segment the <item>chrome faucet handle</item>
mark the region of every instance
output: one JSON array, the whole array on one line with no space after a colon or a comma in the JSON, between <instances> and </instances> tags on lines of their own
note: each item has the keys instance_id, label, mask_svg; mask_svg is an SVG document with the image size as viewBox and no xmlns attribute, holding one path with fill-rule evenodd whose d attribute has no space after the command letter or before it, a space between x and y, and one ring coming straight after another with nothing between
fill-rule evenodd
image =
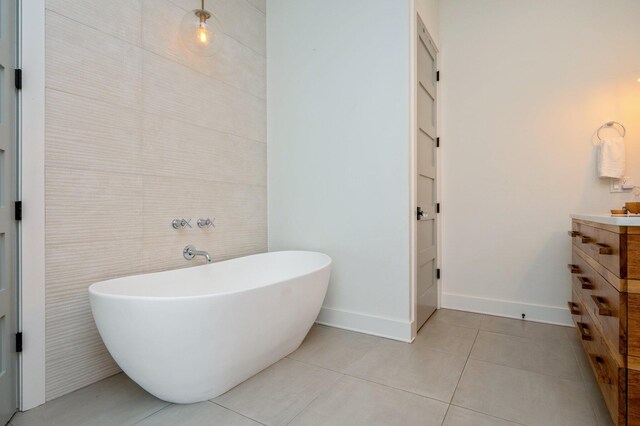
<instances>
[{"instance_id":1,"label":"chrome faucet handle","mask_svg":"<svg viewBox=\"0 0 640 426\"><path fill-rule=\"evenodd\" d=\"M197 224L199 228L203 228L214 227L215 229L215 223L214 225L215 217L213 220L209 218L205 219L198 219Z\"/></svg>"},{"instance_id":2,"label":"chrome faucet handle","mask_svg":"<svg viewBox=\"0 0 640 426\"><path fill-rule=\"evenodd\" d=\"M186 220L184 219L175 219L170 223L172 223L172 227L175 229L183 229L187 227L192 228L191 224L190 223L191 219Z\"/></svg>"}]
</instances>

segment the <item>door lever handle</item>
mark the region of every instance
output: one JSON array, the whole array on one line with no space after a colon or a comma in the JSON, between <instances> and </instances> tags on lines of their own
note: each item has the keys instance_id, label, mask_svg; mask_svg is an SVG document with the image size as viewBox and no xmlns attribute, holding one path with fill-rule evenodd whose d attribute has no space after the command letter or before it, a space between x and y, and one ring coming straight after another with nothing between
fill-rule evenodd
<instances>
[{"instance_id":1,"label":"door lever handle","mask_svg":"<svg viewBox=\"0 0 640 426\"><path fill-rule=\"evenodd\" d=\"M421 207L417 207L417 220L422 220L425 214Z\"/></svg>"}]
</instances>

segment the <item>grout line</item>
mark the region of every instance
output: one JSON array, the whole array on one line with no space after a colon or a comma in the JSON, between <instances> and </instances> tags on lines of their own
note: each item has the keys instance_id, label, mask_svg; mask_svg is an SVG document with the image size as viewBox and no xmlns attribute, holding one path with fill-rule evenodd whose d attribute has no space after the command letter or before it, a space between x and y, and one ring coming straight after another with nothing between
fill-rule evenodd
<instances>
[{"instance_id":1,"label":"grout line","mask_svg":"<svg viewBox=\"0 0 640 426\"><path fill-rule=\"evenodd\" d=\"M590 405L594 418L595 424L598 425L599 423L599 418L598 413L596 410L596 403L595 405L592 396L591 398L591 393L587 386L587 379L585 375L578 359L578 355L577 351L584 350L580 344L580 348L573 346L572 351L580 373L582 387L590 403ZM586 373L589 374L589 371Z\"/></svg>"},{"instance_id":2,"label":"grout line","mask_svg":"<svg viewBox=\"0 0 640 426\"><path fill-rule=\"evenodd\" d=\"M218 180L209 180L200 178L164 175L145 173L136 173L124 171L98 171L93 168L87 167L50 166L49 167L49 171L88 171L101 176L111 176L115 175L125 177L153 177L166 179L170 179L173 181L178 181L183 180L192 183L196 183L204 185L213 184L221 184L236 187L250 187L258 189L267 187L263 184L237 182Z\"/></svg>"},{"instance_id":3,"label":"grout line","mask_svg":"<svg viewBox=\"0 0 640 426\"><path fill-rule=\"evenodd\" d=\"M175 404L170 403L166 403L168 404L158 410L148 415L136 422L131 425L134 426L142 422L160 412L174 405Z\"/></svg>"},{"instance_id":4,"label":"grout line","mask_svg":"<svg viewBox=\"0 0 640 426\"><path fill-rule=\"evenodd\" d=\"M571 378L563 377L557 374L550 374L546 372L535 371L525 368L517 367L508 364L480 358L476 358L471 356L472 351L470 352L469 357L471 359L484 362L495 365L504 367L513 368L519 370L541 375L551 377L558 380L569 380L567 381L582 383L583 381L583 376L578 362L575 355L575 351L572 345L561 345L567 347L571 350L573 357L576 362L576 367L578 371L580 379ZM482 330L478 330L487 333L497 334L501 336L522 338L535 343L535 339L519 336L510 335Z\"/></svg>"},{"instance_id":5,"label":"grout line","mask_svg":"<svg viewBox=\"0 0 640 426\"><path fill-rule=\"evenodd\" d=\"M225 32L224 34L230 38L231 38L240 44L244 46L252 51L256 54L265 58L266 58L266 55L259 52L252 47L239 40ZM184 10L182 11L188 12L189 10L182 7L173 1L169 0L168 1L168 3L179 9ZM263 12L262 11L250 3L248 4L250 5L263 15L264 15L266 20L266 14L267 13ZM216 14L213 12L216 17L220 18L220 15ZM266 27L266 21L265 22L265 29Z\"/></svg>"},{"instance_id":6,"label":"grout line","mask_svg":"<svg viewBox=\"0 0 640 426\"><path fill-rule=\"evenodd\" d=\"M257 11L266 16L266 11L264 11L259 8L250 1L249 0L245 0L249 5L257 10Z\"/></svg>"},{"instance_id":7,"label":"grout line","mask_svg":"<svg viewBox=\"0 0 640 426\"><path fill-rule=\"evenodd\" d=\"M232 409L224 406L215 402L211 400L207 400L206 402L208 402L212 404L232 412L245 418L258 423L262 425L267 426L263 423L257 420L247 416Z\"/></svg>"},{"instance_id":8,"label":"grout line","mask_svg":"<svg viewBox=\"0 0 640 426\"><path fill-rule=\"evenodd\" d=\"M93 26L86 23L65 15L62 13L50 8L45 8L45 11L48 12L53 13L68 19L111 37L133 46L138 47L144 50L147 50L142 47L142 36L140 40L140 45L135 44L129 40L107 32L99 28ZM255 54L264 58L266 58L266 55L256 50L252 47L232 36L229 33L225 32L224 35L229 38L235 41L239 44L250 50ZM169 4L183 11L188 12L188 10L184 9L172 2L169 2ZM140 29L142 34L142 25L144 14L141 8L141 25ZM266 14L260 11L264 15L266 18Z\"/></svg>"},{"instance_id":9,"label":"grout line","mask_svg":"<svg viewBox=\"0 0 640 426\"><path fill-rule=\"evenodd\" d=\"M455 388L454 387L454 392L449 403L451 405L453 401L458 388L465 371L468 363L471 358L471 354L476 343L480 331L478 330L474 339L474 341L472 345L468 355L467 354L467 359L461 373Z\"/></svg>"},{"instance_id":10,"label":"grout line","mask_svg":"<svg viewBox=\"0 0 640 426\"><path fill-rule=\"evenodd\" d=\"M384 383L379 382L359 376L354 375L318 365L292 358L287 356L288 359L310 366L337 373L343 376L363 381L385 387L394 390L409 394L423 398L442 403L448 404L447 402L436 398L427 396L404 389L395 387Z\"/></svg>"},{"instance_id":11,"label":"grout line","mask_svg":"<svg viewBox=\"0 0 640 426\"><path fill-rule=\"evenodd\" d=\"M245 135L241 135L227 131L211 127L208 127L198 123L191 122L178 118L171 116L167 116L155 112L147 111L142 108L141 111L145 114L159 118L172 120L181 123L189 125L203 129L212 131L236 137L246 140L267 145L266 138L264 141L253 138Z\"/></svg>"},{"instance_id":12,"label":"grout line","mask_svg":"<svg viewBox=\"0 0 640 426\"><path fill-rule=\"evenodd\" d=\"M489 414L479 411L458 405L455 404L451 404L451 406L474 412L475 413L480 414L497 419L505 421L519 425L526 426L525 424L511 420L510 420L490 414Z\"/></svg>"},{"instance_id":13,"label":"grout line","mask_svg":"<svg viewBox=\"0 0 640 426\"><path fill-rule=\"evenodd\" d=\"M241 135L228 131L206 126L171 116L167 116L158 113L145 110L142 104L138 107L116 102L107 101L94 97L76 93L61 89L54 86L45 85L45 90L66 94L75 97L99 103L105 106L114 106L138 112L144 115L148 115L157 118L174 121L204 130L211 131L234 137L240 138L247 141L267 145L266 141L259 140L245 135ZM144 95L141 90L141 97L145 96ZM141 132L143 137L145 132Z\"/></svg>"},{"instance_id":14,"label":"grout line","mask_svg":"<svg viewBox=\"0 0 640 426\"><path fill-rule=\"evenodd\" d=\"M62 14L54 10L48 9L47 12L55 14L61 17L98 32L108 37L110 37L120 41L134 48L138 49L142 52L146 52L188 69L198 74L219 82L241 92L266 102L266 95L263 97L247 90L243 88L230 83L224 80L205 73L189 66L172 58L160 54L142 46L142 40L140 45L138 45L109 33L103 31L85 23ZM253 51L257 55L262 56L266 61L266 56L263 55L230 36L227 34L224 35L234 40L240 44ZM143 62L142 55L141 56L141 62Z\"/></svg>"},{"instance_id":15,"label":"grout line","mask_svg":"<svg viewBox=\"0 0 640 426\"><path fill-rule=\"evenodd\" d=\"M221 79L205 73L201 71L191 67L186 64L151 50L140 48L143 51L156 56L162 59L173 63L177 65L192 71L198 74L219 82L239 91L245 94L266 102L266 91L265 93L265 97L261 96L242 88ZM265 73L265 81L266 79L266 71Z\"/></svg>"},{"instance_id":16,"label":"grout line","mask_svg":"<svg viewBox=\"0 0 640 426\"><path fill-rule=\"evenodd\" d=\"M452 404L448 404L447 409L441 423L441 426L445 424L444 423L446 420L448 414L450 410Z\"/></svg>"},{"instance_id":17,"label":"grout line","mask_svg":"<svg viewBox=\"0 0 640 426\"><path fill-rule=\"evenodd\" d=\"M481 330L479 330L475 337L474 342L468 355L467 360L455 388L454 393L449 404L449 406L445 415L445 419L452 405L458 407L462 408L492 417L507 421L511 421L509 420L500 418L490 414L484 413L454 404L453 401L458 390L459 385L466 369L468 363L471 358L471 354L476 343L478 337ZM444 418L442 423L444 425Z\"/></svg>"},{"instance_id":18,"label":"grout line","mask_svg":"<svg viewBox=\"0 0 640 426\"><path fill-rule=\"evenodd\" d=\"M562 346L572 347L575 345L567 338L558 338L552 337L550 338L546 337L524 336L520 334L511 334L506 332L500 331L496 331L489 329L484 329L480 328L479 331L487 333L495 334L515 338L524 339L535 342L538 341L543 340L547 341L551 343L555 343Z\"/></svg>"},{"instance_id":19,"label":"grout line","mask_svg":"<svg viewBox=\"0 0 640 426\"><path fill-rule=\"evenodd\" d=\"M346 375L342 374L340 376L336 378L337 379L323 391L321 392L317 395L297 413L296 414L292 419L285 424L288 425L291 423L307 409L314 402L321 396L325 395L326 394L337 385L337 383Z\"/></svg>"},{"instance_id":20,"label":"grout line","mask_svg":"<svg viewBox=\"0 0 640 426\"><path fill-rule=\"evenodd\" d=\"M452 323L436 319L434 319L433 323L443 324L446 325L456 327L464 328L466 329L479 331L482 330L478 327L471 327L454 323ZM425 323L426 327L427 323Z\"/></svg>"}]
</instances>

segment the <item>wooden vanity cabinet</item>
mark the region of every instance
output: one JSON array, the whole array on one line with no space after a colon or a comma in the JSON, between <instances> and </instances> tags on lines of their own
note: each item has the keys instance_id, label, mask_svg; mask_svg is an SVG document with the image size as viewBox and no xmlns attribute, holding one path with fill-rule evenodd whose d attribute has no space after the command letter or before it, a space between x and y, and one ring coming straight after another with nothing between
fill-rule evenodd
<instances>
[{"instance_id":1,"label":"wooden vanity cabinet","mask_svg":"<svg viewBox=\"0 0 640 426\"><path fill-rule=\"evenodd\" d=\"M640 227L616 226L581 220L573 218L572 229L568 234L572 240L572 263L568 265L571 276L572 299L567 303L577 330L614 424L640 426Z\"/></svg>"}]
</instances>

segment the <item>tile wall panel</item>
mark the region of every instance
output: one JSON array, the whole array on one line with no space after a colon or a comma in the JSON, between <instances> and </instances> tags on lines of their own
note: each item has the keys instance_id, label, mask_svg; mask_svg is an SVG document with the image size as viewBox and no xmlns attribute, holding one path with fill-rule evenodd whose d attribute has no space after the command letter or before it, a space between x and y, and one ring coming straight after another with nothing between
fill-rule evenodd
<instances>
[{"instance_id":1,"label":"tile wall panel","mask_svg":"<svg viewBox=\"0 0 640 426\"><path fill-rule=\"evenodd\" d=\"M157 0L143 0L142 33L142 44L145 49L226 83L262 98L266 98L266 57L229 36L225 37L225 41L219 52L214 57L203 57L194 54L185 49L183 43L179 37L179 25L186 11L175 4L169 2L163 7L157 7Z\"/></svg>"},{"instance_id":2,"label":"tile wall panel","mask_svg":"<svg viewBox=\"0 0 640 426\"><path fill-rule=\"evenodd\" d=\"M132 0L97 1L47 0L46 31L46 363L47 399L55 398L120 371L100 339L90 312L87 289L94 282L127 275L194 266L182 258L182 248L189 243L210 251L216 261L267 251L266 203L266 77L264 0L211 0L229 35L222 50L212 58L195 57L184 50L177 37L177 25L187 9L193 6L189 0ZM176 231L170 226L171 219L192 217L193 229ZM216 217L216 229L201 230L194 223L198 217Z\"/></svg>"}]
</instances>

